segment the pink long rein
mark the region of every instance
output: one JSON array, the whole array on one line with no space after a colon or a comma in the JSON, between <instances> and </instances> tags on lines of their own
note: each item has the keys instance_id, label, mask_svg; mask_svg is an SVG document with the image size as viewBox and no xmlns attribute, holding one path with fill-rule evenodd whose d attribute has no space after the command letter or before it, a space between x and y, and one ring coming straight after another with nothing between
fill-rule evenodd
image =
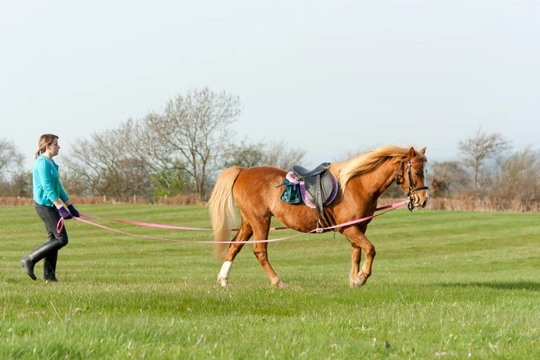
<instances>
[{"instance_id":1,"label":"pink long rein","mask_svg":"<svg viewBox=\"0 0 540 360\"><path fill-rule=\"evenodd\" d=\"M209 244L223 243L228 244L250 243L275 242L303 235L302 233L286 237L273 239L257 240L235 241L206 241L184 240L180 240L140 235L130 233L115 229L88 220L82 219L85 218L104 220L106 219L80 213L81 217L72 217L77 221L106 230L133 237L162 241L171 242L190 243ZM403 201L379 207L375 211L386 210L377 214L328 227L315 228L307 233L321 233L325 231L352 225L366 221L408 204L411 201L408 199ZM187 227L135 221L112 219L111 221L139 226L167 229L194 231L212 231L212 229L206 228ZM64 219L60 218L57 224L57 232L61 232L64 226ZM270 228L270 230L283 230L288 228L283 226ZM235 228L230 231L238 231L239 229Z\"/></svg>"}]
</instances>

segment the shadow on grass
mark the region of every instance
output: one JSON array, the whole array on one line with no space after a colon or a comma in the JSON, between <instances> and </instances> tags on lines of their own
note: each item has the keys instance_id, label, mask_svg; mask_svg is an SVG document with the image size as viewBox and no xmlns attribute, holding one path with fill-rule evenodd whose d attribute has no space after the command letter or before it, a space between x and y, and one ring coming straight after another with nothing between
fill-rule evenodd
<instances>
[{"instance_id":1,"label":"shadow on grass","mask_svg":"<svg viewBox=\"0 0 540 360\"><path fill-rule=\"evenodd\" d=\"M441 286L448 287L482 287L495 289L506 290L519 290L540 291L540 282L528 281L517 281L513 282L481 282L459 283L449 283L441 284Z\"/></svg>"}]
</instances>

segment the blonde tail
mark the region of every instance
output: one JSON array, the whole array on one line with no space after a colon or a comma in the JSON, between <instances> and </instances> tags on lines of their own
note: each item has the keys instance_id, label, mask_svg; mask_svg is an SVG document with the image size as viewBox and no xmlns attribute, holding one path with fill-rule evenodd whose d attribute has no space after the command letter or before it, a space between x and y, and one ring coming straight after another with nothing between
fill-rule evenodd
<instances>
[{"instance_id":1,"label":"blonde tail","mask_svg":"<svg viewBox=\"0 0 540 360\"><path fill-rule=\"evenodd\" d=\"M236 216L234 206L234 200L232 190L236 179L241 170L239 167L232 167L223 171L218 177L210 198L208 204L215 241L214 248L214 253L217 259L222 259L229 244L222 242L230 240L230 233L235 224Z\"/></svg>"}]
</instances>

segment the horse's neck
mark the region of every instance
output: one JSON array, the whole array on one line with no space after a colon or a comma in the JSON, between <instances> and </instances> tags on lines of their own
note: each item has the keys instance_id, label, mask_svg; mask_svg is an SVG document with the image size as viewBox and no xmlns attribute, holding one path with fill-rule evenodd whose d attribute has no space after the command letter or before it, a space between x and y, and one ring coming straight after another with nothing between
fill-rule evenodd
<instances>
[{"instance_id":1,"label":"horse's neck","mask_svg":"<svg viewBox=\"0 0 540 360\"><path fill-rule=\"evenodd\" d=\"M388 189L394 180L396 168L395 170L395 165L389 161L387 161L374 171L357 177L354 181L361 182L361 185L364 192L367 192L374 197L377 198Z\"/></svg>"}]
</instances>

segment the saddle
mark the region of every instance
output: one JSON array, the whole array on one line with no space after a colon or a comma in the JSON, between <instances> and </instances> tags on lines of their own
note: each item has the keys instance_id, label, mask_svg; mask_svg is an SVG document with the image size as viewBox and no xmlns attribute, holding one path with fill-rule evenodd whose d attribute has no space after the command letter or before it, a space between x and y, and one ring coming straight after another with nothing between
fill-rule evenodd
<instances>
[{"instance_id":1,"label":"saddle","mask_svg":"<svg viewBox=\"0 0 540 360\"><path fill-rule=\"evenodd\" d=\"M294 174L300 179L313 177L326 171L330 163L325 162L319 165L314 169L313 170L309 170L303 167L296 165L292 168Z\"/></svg>"},{"instance_id":2,"label":"saddle","mask_svg":"<svg viewBox=\"0 0 540 360\"><path fill-rule=\"evenodd\" d=\"M292 172L288 173L282 184L287 186L282 196L282 200L292 203L299 203L299 196L294 195L299 184L299 190L300 196L306 205L316 209L320 214L324 214L324 206L329 205L336 197L338 188L337 181L327 169L330 164L325 162L310 170L300 166L293 166Z\"/></svg>"}]
</instances>

